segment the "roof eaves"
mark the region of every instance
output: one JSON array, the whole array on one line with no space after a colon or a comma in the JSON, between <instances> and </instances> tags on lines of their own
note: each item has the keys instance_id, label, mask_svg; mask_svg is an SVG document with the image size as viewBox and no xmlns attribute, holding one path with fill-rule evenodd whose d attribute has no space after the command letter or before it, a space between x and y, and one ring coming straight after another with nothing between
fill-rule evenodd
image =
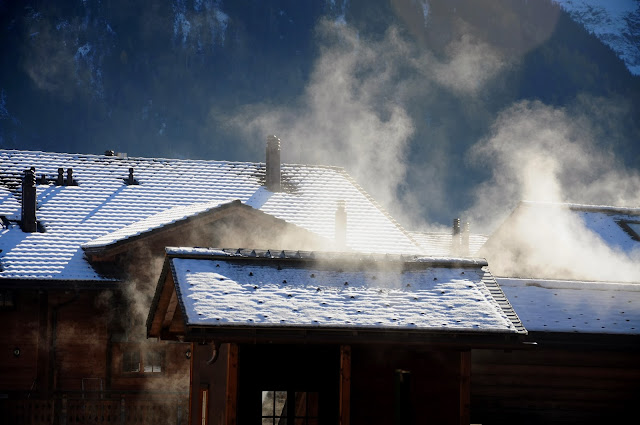
<instances>
[{"instance_id":1,"label":"roof eaves","mask_svg":"<svg viewBox=\"0 0 640 425\"><path fill-rule=\"evenodd\" d=\"M506 315L509 320L514 326L517 332L526 335L528 332L509 301L507 297L494 277L492 276L487 267L483 267L484 275L482 278L482 282L489 291L495 300Z\"/></svg>"},{"instance_id":2,"label":"roof eaves","mask_svg":"<svg viewBox=\"0 0 640 425\"><path fill-rule=\"evenodd\" d=\"M203 211L194 214L171 222L159 227L153 228L125 238L119 239L113 242L100 246L92 246L82 245L83 252L88 255L110 256L119 252L124 245L150 237L159 233L191 222L201 216L222 211L229 208L254 208L244 205L238 199L230 202L222 204L216 207Z\"/></svg>"},{"instance_id":3,"label":"roof eaves","mask_svg":"<svg viewBox=\"0 0 640 425\"><path fill-rule=\"evenodd\" d=\"M94 280L44 279L40 278L36 279L24 278L0 278L0 288L9 289L31 289L46 290L69 289L93 289L97 290L104 289L109 289L123 283L121 279L106 279Z\"/></svg>"}]
</instances>

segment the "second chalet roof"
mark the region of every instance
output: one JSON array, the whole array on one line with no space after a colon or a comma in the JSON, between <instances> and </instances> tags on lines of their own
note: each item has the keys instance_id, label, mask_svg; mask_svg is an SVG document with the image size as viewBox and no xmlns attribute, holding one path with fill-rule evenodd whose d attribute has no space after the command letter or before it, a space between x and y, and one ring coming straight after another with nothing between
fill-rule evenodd
<instances>
[{"instance_id":1,"label":"second chalet roof","mask_svg":"<svg viewBox=\"0 0 640 425\"><path fill-rule=\"evenodd\" d=\"M167 312L159 308L161 298L172 299L171 292L176 294L187 333L190 328L232 328L238 330L253 328L393 329L407 331L525 334L525 330L504 295L487 269L485 260L426 257L374 256L339 253L266 252L178 248L167 248L167 261L157 289L148 324L153 336L159 336L163 317L166 323Z\"/></svg>"},{"instance_id":2,"label":"second chalet roof","mask_svg":"<svg viewBox=\"0 0 640 425\"><path fill-rule=\"evenodd\" d=\"M630 283L568 281L537 279L521 279L497 278L498 283L508 298L527 329L532 332L596 334L620 334L640 336L640 285Z\"/></svg>"},{"instance_id":3,"label":"second chalet roof","mask_svg":"<svg viewBox=\"0 0 640 425\"><path fill-rule=\"evenodd\" d=\"M123 158L115 156L89 155L12 150L0 150L0 214L4 220L0 231L0 279L79 280L92 281L105 279L94 271L85 258L81 246L94 249L120 243L141 234L234 200L329 239L334 240L336 207L343 202L347 213L346 249L374 253L418 253L419 248L410 236L361 188L339 167L282 164L283 191L274 193L265 189L265 163L149 158ZM35 166L37 181L37 218L45 233L23 233L17 222L20 218L21 179L25 170ZM59 168L73 170L73 185L55 185ZM130 167L134 170L135 184L127 184Z\"/></svg>"}]
</instances>

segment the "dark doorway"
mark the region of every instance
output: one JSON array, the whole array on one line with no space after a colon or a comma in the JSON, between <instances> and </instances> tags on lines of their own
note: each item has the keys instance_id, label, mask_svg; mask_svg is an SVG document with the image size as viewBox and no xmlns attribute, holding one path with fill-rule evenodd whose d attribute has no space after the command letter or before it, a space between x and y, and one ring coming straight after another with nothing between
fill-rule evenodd
<instances>
[{"instance_id":1,"label":"dark doorway","mask_svg":"<svg viewBox=\"0 0 640 425\"><path fill-rule=\"evenodd\" d=\"M338 422L339 408L339 346L254 345L239 346L238 423L272 425L311 425L334 424Z\"/></svg>"}]
</instances>

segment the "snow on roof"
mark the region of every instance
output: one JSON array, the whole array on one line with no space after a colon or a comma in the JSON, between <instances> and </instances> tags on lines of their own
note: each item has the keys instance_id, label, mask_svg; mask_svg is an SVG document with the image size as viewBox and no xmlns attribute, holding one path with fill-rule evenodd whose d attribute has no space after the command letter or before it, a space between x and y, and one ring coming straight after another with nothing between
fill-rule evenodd
<instances>
[{"instance_id":1,"label":"snow on roof","mask_svg":"<svg viewBox=\"0 0 640 425\"><path fill-rule=\"evenodd\" d=\"M442 256L451 255L452 237L452 232L425 232L411 231L409 233L414 240L420 245L422 254L437 256ZM488 236L479 234L469 233L469 256L475 256L479 250L484 244L488 238Z\"/></svg>"},{"instance_id":2,"label":"snow on roof","mask_svg":"<svg viewBox=\"0 0 640 425\"><path fill-rule=\"evenodd\" d=\"M82 245L84 249L107 246L139 235L149 233L154 230L198 215L215 209L226 203L234 202L232 199L225 202L216 201L210 202L198 203L185 206L179 206L168 209L138 221L92 240Z\"/></svg>"},{"instance_id":3,"label":"snow on roof","mask_svg":"<svg viewBox=\"0 0 640 425\"><path fill-rule=\"evenodd\" d=\"M491 292L487 285L496 282L483 265L483 261L469 261L415 258L412 262L415 267L402 269L398 267L406 262L381 261L364 267L361 259L355 267L339 267L333 262L321 262L317 256L313 261L280 261L276 259L240 260L231 254L212 251L207 259L205 251L181 248L168 252L176 287L188 326L279 326L326 327L337 328L352 327L447 331L475 331L513 333L525 333L501 292ZM196 257L184 258L190 254Z\"/></svg>"},{"instance_id":4,"label":"snow on roof","mask_svg":"<svg viewBox=\"0 0 640 425\"><path fill-rule=\"evenodd\" d=\"M628 221L633 222L640 222L640 208L627 208L611 206L586 205L582 204L566 203L551 203L524 201L520 204L524 207L535 208L562 208L570 210L577 214L584 224L585 228L595 233L609 246L629 254L633 251L640 249L640 244L627 232L623 228L619 223Z\"/></svg>"},{"instance_id":5,"label":"snow on roof","mask_svg":"<svg viewBox=\"0 0 640 425\"><path fill-rule=\"evenodd\" d=\"M528 331L557 332L623 334L640 335L640 285L627 283L591 282L495 278Z\"/></svg>"},{"instance_id":6,"label":"snow on roof","mask_svg":"<svg viewBox=\"0 0 640 425\"><path fill-rule=\"evenodd\" d=\"M330 239L334 238L336 205L343 200L347 213L347 248L357 251L383 253L416 253L420 250L406 232L341 169L335 167L282 164L282 171L284 191L275 194L263 188L265 167L262 163L122 157L10 150L0 150L0 214L14 221L20 217L20 181L25 169L35 167L37 179L37 218L46 229L45 233L24 234L15 222L0 234L0 279L103 280L84 259L81 246L85 244L94 246L128 238L190 214L197 214L203 209L236 199L266 213ZM59 168L73 168L74 186L58 186L54 184ZM126 185L130 167L134 168L134 177L138 184ZM186 208L157 215L176 206ZM40 184L41 175L45 174L46 184Z\"/></svg>"}]
</instances>

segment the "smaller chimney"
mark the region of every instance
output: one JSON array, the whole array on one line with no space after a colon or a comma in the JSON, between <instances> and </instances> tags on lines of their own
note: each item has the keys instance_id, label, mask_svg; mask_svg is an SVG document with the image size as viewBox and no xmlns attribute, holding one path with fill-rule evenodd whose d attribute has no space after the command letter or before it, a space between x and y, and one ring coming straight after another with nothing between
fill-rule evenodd
<instances>
[{"instance_id":1,"label":"smaller chimney","mask_svg":"<svg viewBox=\"0 0 640 425\"><path fill-rule=\"evenodd\" d=\"M460 220L461 219L457 218L453 220L452 240L451 249L452 255L460 255L461 247L461 233Z\"/></svg>"},{"instance_id":2,"label":"smaller chimney","mask_svg":"<svg viewBox=\"0 0 640 425\"><path fill-rule=\"evenodd\" d=\"M67 171L67 176L66 185L71 186L73 185L73 172L72 168L68 168Z\"/></svg>"},{"instance_id":3,"label":"smaller chimney","mask_svg":"<svg viewBox=\"0 0 640 425\"><path fill-rule=\"evenodd\" d=\"M347 215L345 207L345 202L342 200L338 202L337 207L335 215L335 232L334 236L336 245L336 247L343 250L346 246L347 220Z\"/></svg>"},{"instance_id":4,"label":"smaller chimney","mask_svg":"<svg viewBox=\"0 0 640 425\"><path fill-rule=\"evenodd\" d=\"M281 171L280 148L280 139L273 135L267 136L266 157L266 189L272 192L277 192L281 191Z\"/></svg>"},{"instance_id":5,"label":"smaller chimney","mask_svg":"<svg viewBox=\"0 0 640 425\"><path fill-rule=\"evenodd\" d=\"M137 185L138 183L136 179L134 177L134 169L135 168L131 167L129 169L129 175L127 181L126 179L126 184L129 185Z\"/></svg>"},{"instance_id":6,"label":"smaller chimney","mask_svg":"<svg viewBox=\"0 0 640 425\"><path fill-rule=\"evenodd\" d=\"M33 169L25 170L22 185L22 197L21 220L22 230L25 232L32 233L37 232L36 207L36 185L35 170Z\"/></svg>"},{"instance_id":7,"label":"smaller chimney","mask_svg":"<svg viewBox=\"0 0 640 425\"><path fill-rule=\"evenodd\" d=\"M58 168L58 173L56 181L56 185L58 186L62 186L64 183L64 169L62 168Z\"/></svg>"}]
</instances>

